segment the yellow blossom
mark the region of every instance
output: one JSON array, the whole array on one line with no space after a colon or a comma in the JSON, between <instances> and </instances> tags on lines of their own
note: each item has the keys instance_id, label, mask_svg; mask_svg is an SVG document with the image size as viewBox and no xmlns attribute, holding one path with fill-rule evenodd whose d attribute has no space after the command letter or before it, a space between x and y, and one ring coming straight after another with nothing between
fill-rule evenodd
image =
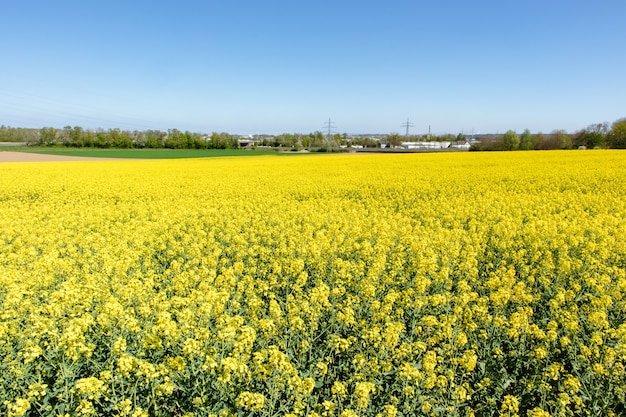
<instances>
[{"instance_id":1,"label":"yellow blossom","mask_svg":"<svg viewBox=\"0 0 626 417\"><path fill-rule=\"evenodd\" d=\"M17 398L13 403L6 401L4 403L8 409L8 417L16 417L25 415L31 406L30 402L26 399L21 398Z\"/></svg>"}]
</instances>

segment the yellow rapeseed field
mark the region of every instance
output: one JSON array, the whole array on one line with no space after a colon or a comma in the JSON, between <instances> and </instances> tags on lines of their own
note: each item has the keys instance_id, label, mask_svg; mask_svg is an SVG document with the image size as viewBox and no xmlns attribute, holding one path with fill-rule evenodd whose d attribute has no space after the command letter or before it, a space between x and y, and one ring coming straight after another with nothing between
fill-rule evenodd
<instances>
[{"instance_id":1,"label":"yellow rapeseed field","mask_svg":"<svg viewBox=\"0 0 626 417\"><path fill-rule=\"evenodd\" d=\"M0 414L8 416L381 416L569 416L624 415L626 382L626 153L617 151L548 152L266 157L183 160L46 163L7 163L0 166Z\"/></svg>"}]
</instances>

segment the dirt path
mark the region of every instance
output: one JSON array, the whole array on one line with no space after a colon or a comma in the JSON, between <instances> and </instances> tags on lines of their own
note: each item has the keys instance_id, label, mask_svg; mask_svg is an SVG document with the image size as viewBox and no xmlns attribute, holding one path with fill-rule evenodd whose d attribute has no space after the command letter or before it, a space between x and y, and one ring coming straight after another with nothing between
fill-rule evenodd
<instances>
[{"instance_id":1,"label":"dirt path","mask_svg":"<svg viewBox=\"0 0 626 417\"><path fill-rule=\"evenodd\" d=\"M118 158L111 158L89 157L66 156L58 155L39 154L23 152L4 151L0 151L0 163L5 162L45 162L68 161L87 161L110 160L120 159Z\"/></svg>"}]
</instances>

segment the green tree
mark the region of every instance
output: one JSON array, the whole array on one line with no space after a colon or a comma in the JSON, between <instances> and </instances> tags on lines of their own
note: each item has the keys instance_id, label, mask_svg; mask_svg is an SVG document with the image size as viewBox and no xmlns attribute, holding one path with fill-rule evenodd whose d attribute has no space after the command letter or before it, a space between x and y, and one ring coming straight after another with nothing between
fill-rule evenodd
<instances>
[{"instance_id":1,"label":"green tree","mask_svg":"<svg viewBox=\"0 0 626 417\"><path fill-rule=\"evenodd\" d=\"M122 131L118 128L110 129L108 133L108 142L110 146L117 148L131 148L133 141L131 136L128 132Z\"/></svg>"},{"instance_id":2,"label":"green tree","mask_svg":"<svg viewBox=\"0 0 626 417\"><path fill-rule=\"evenodd\" d=\"M538 132L537 134L533 135L533 138L535 145L533 149L542 149L541 147L543 142L544 142L546 137L542 132Z\"/></svg>"},{"instance_id":3,"label":"green tree","mask_svg":"<svg viewBox=\"0 0 626 417\"><path fill-rule=\"evenodd\" d=\"M354 146L361 146L367 148L375 148L380 147L380 142L372 138L368 137L360 137L358 136L353 139L352 144Z\"/></svg>"},{"instance_id":4,"label":"green tree","mask_svg":"<svg viewBox=\"0 0 626 417\"><path fill-rule=\"evenodd\" d=\"M99 130L96 132L96 136L94 142L94 146L98 148L106 148L110 147L109 137L108 133L103 130Z\"/></svg>"},{"instance_id":5,"label":"green tree","mask_svg":"<svg viewBox=\"0 0 626 417\"><path fill-rule=\"evenodd\" d=\"M63 145L68 146L68 143L70 143L70 136L73 128L69 125L65 126L64 126L62 130L60 130L58 135L57 136L59 142Z\"/></svg>"},{"instance_id":6,"label":"green tree","mask_svg":"<svg viewBox=\"0 0 626 417\"><path fill-rule=\"evenodd\" d=\"M287 133L283 133L274 137L273 146L294 147L298 146L299 139L298 135L294 134Z\"/></svg>"},{"instance_id":7,"label":"green tree","mask_svg":"<svg viewBox=\"0 0 626 417\"><path fill-rule=\"evenodd\" d=\"M179 149L183 148L183 143L184 139L183 137L183 133L177 129L169 129L166 138L164 142L164 147L172 149Z\"/></svg>"},{"instance_id":8,"label":"green tree","mask_svg":"<svg viewBox=\"0 0 626 417\"><path fill-rule=\"evenodd\" d=\"M572 137L563 130L554 130L551 134L543 136L539 144L539 148L543 150L566 149L570 149L572 146Z\"/></svg>"},{"instance_id":9,"label":"green tree","mask_svg":"<svg viewBox=\"0 0 626 417\"><path fill-rule=\"evenodd\" d=\"M520 142L520 138L517 134L517 133L511 130L509 130L503 135L502 140L504 150L516 150L519 148Z\"/></svg>"},{"instance_id":10,"label":"green tree","mask_svg":"<svg viewBox=\"0 0 626 417\"><path fill-rule=\"evenodd\" d=\"M32 145L37 145L39 142L39 133L40 135L39 129L24 129L24 135L23 140L26 144L27 146Z\"/></svg>"},{"instance_id":11,"label":"green tree","mask_svg":"<svg viewBox=\"0 0 626 417\"><path fill-rule=\"evenodd\" d=\"M37 144L46 146L50 146L55 144L57 139L57 129L50 127L44 127L39 130L39 140Z\"/></svg>"},{"instance_id":12,"label":"green tree","mask_svg":"<svg viewBox=\"0 0 626 417\"><path fill-rule=\"evenodd\" d=\"M351 139L347 133L345 131L341 136L340 144L343 145L348 145L351 143Z\"/></svg>"},{"instance_id":13,"label":"green tree","mask_svg":"<svg viewBox=\"0 0 626 417\"><path fill-rule=\"evenodd\" d=\"M189 131L185 131L183 134L183 140L182 147L186 149L193 149L194 147L194 139L193 134Z\"/></svg>"},{"instance_id":14,"label":"green tree","mask_svg":"<svg viewBox=\"0 0 626 417\"><path fill-rule=\"evenodd\" d=\"M626 117L618 120L613 123L611 129L606 136L606 142L607 146L611 148L626 149Z\"/></svg>"},{"instance_id":15,"label":"green tree","mask_svg":"<svg viewBox=\"0 0 626 417\"><path fill-rule=\"evenodd\" d=\"M145 148L146 144L146 132L142 131L138 131L136 130L132 132L132 139L133 147L136 148Z\"/></svg>"},{"instance_id":16,"label":"green tree","mask_svg":"<svg viewBox=\"0 0 626 417\"><path fill-rule=\"evenodd\" d=\"M342 144L342 138L341 134L337 133L332 137L332 145L333 147L338 146Z\"/></svg>"},{"instance_id":17,"label":"green tree","mask_svg":"<svg viewBox=\"0 0 626 417\"><path fill-rule=\"evenodd\" d=\"M310 148L321 148L323 147L325 143L325 139L324 134L320 131L316 131L308 134L305 142L309 143L307 144L309 145L304 145L305 147Z\"/></svg>"},{"instance_id":18,"label":"green tree","mask_svg":"<svg viewBox=\"0 0 626 417\"><path fill-rule=\"evenodd\" d=\"M88 147L93 145L92 142L91 137L88 132L84 131L81 127L75 125L68 133L68 137L66 140L66 146L79 147Z\"/></svg>"},{"instance_id":19,"label":"green tree","mask_svg":"<svg viewBox=\"0 0 626 417\"><path fill-rule=\"evenodd\" d=\"M566 131L562 130L555 130L552 134L555 138L556 143L558 143L559 149L571 149L572 147L572 137Z\"/></svg>"},{"instance_id":20,"label":"green tree","mask_svg":"<svg viewBox=\"0 0 626 417\"><path fill-rule=\"evenodd\" d=\"M8 126L1 125L0 128L0 141L9 142L25 142L30 143L36 141L35 137L38 137L38 130L30 128L15 128Z\"/></svg>"},{"instance_id":21,"label":"green tree","mask_svg":"<svg viewBox=\"0 0 626 417\"><path fill-rule=\"evenodd\" d=\"M519 149L524 150L529 150L534 149L534 143L533 136L529 130L530 129L525 129L523 133L521 134L520 138Z\"/></svg>"},{"instance_id":22,"label":"green tree","mask_svg":"<svg viewBox=\"0 0 626 417\"><path fill-rule=\"evenodd\" d=\"M394 133L389 134L386 139L387 146L390 147L397 147L401 145L402 143L402 138L399 133L394 132Z\"/></svg>"},{"instance_id":23,"label":"green tree","mask_svg":"<svg viewBox=\"0 0 626 417\"><path fill-rule=\"evenodd\" d=\"M604 147L606 136L609 130L608 123L599 123L590 125L585 129L578 132L573 136L572 141L573 146L577 148L583 146L591 149Z\"/></svg>"},{"instance_id":24,"label":"green tree","mask_svg":"<svg viewBox=\"0 0 626 417\"><path fill-rule=\"evenodd\" d=\"M163 148L164 144L164 140L167 133L156 130L147 130L145 133L145 148Z\"/></svg>"},{"instance_id":25,"label":"green tree","mask_svg":"<svg viewBox=\"0 0 626 417\"><path fill-rule=\"evenodd\" d=\"M193 142L193 147L196 149L205 149L209 146L207 140L205 140L203 136L197 133L192 134Z\"/></svg>"},{"instance_id":26,"label":"green tree","mask_svg":"<svg viewBox=\"0 0 626 417\"><path fill-rule=\"evenodd\" d=\"M208 145L209 148L214 149L239 149L239 142L237 137L228 133L224 132L218 133L213 131L210 142Z\"/></svg>"}]
</instances>

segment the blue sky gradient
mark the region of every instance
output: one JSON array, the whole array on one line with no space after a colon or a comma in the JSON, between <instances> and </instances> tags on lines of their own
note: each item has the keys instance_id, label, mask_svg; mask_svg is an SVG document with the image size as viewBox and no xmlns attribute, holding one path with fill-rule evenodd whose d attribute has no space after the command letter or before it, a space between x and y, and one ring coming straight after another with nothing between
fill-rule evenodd
<instances>
[{"instance_id":1,"label":"blue sky gradient","mask_svg":"<svg viewBox=\"0 0 626 417\"><path fill-rule=\"evenodd\" d=\"M430 125L433 133L496 133L508 130L542 132L563 129L573 132L595 123L626 117L626 24L626 3L622 0L576 1L385 1L190 1L9 1L0 4L0 124L18 127L81 126L86 128L161 129L175 128L200 132L223 131L242 134L322 131L329 116L339 133L405 133L401 125L409 118L414 134L426 133Z\"/></svg>"}]
</instances>

